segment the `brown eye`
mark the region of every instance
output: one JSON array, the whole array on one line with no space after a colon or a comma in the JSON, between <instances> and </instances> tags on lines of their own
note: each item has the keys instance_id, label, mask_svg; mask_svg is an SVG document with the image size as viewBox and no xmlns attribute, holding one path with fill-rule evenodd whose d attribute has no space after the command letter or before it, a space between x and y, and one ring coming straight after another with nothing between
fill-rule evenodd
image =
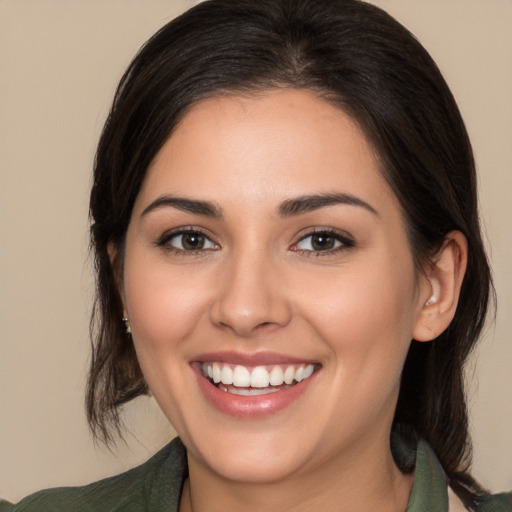
<instances>
[{"instance_id":1,"label":"brown eye","mask_svg":"<svg viewBox=\"0 0 512 512\"><path fill-rule=\"evenodd\" d=\"M167 235L156 244L177 251L190 252L217 249L218 247L212 240L202 233L198 231L189 231L184 231L172 233Z\"/></svg>"},{"instance_id":2,"label":"brown eye","mask_svg":"<svg viewBox=\"0 0 512 512\"><path fill-rule=\"evenodd\" d=\"M333 237L321 234L311 236L311 245L313 249L318 251L325 250L329 250L335 248L336 241Z\"/></svg>"},{"instance_id":3,"label":"brown eye","mask_svg":"<svg viewBox=\"0 0 512 512\"><path fill-rule=\"evenodd\" d=\"M181 242L183 249L188 250L199 250L204 248L205 242L205 237L202 235L194 233L189 233L181 235Z\"/></svg>"},{"instance_id":4,"label":"brown eye","mask_svg":"<svg viewBox=\"0 0 512 512\"><path fill-rule=\"evenodd\" d=\"M293 248L293 250L307 252L334 252L355 246L353 240L339 233L332 231L317 231L302 237L299 241Z\"/></svg>"}]
</instances>

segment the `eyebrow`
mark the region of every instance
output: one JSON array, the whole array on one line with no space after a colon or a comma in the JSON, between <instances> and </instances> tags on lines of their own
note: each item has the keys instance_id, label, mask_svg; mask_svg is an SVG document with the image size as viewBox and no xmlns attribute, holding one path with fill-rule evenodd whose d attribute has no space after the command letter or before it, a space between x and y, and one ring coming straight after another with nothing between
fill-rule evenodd
<instances>
[{"instance_id":1,"label":"eyebrow","mask_svg":"<svg viewBox=\"0 0 512 512\"><path fill-rule=\"evenodd\" d=\"M222 210L219 206L212 202L165 195L158 198L145 208L141 215L141 217L146 215L151 212L166 207L171 207L189 213L215 218L222 218Z\"/></svg>"},{"instance_id":2,"label":"eyebrow","mask_svg":"<svg viewBox=\"0 0 512 512\"><path fill-rule=\"evenodd\" d=\"M360 207L365 209L378 217L378 213L371 205L359 198L350 194L342 193L332 193L328 194L307 195L287 200L281 203L278 208L278 213L280 217L290 217L310 212L322 208L340 204ZM165 195L159 197L143 210L141 217L146 215L151 212L166 207L171 207L185 212L219 219L223 217L222 208L213 202L173 196Z\"/></svg>"},{"instance_id":3,"label":"eyebrow","mask_svg":"<svg viewBox=\"0 0 512 512\"><path fill-rule=\"evenodd\" d=\"M340 204L359 207L363 208L377 216L379 215L376 209L366 202L359 198L350 194L340 193L331 193L327 194L311 195L302 196L284 201L278 208L278 212L281 217L288 217L302 214L326 207Z\"/></svg>"}]
</instances>

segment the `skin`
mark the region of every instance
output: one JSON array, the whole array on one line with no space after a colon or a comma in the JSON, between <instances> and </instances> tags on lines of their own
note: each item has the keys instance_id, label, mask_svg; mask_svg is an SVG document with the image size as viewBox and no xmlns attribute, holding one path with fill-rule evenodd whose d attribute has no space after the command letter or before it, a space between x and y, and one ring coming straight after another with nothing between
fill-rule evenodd
<instances>
[{"instance_id":1,"label":"skin","mask_svg":"<svg viewBox=\"0 0 512 512\"><path fill-rule=\"evenodd\" d=\"M411 339L427 341L446 328L453 315L465 266L465 239L457 232L449 234L434 263L425 266L422 273L415 268L400 205L381 173L371 146L356 125L347 115L307 91L273 90L250 97L227 96L198 102L186 115L153 161L136 201L126 239L122 296L141 368L157 401L187 447L190 473L182 498L180 511L260 510L271 503L274 510L406 510L413 475L402 475L393 462L389 446L389 436L399 389L401 372ZM203 396L190 363L201 353L230 350L244 355L268 351L316 362L321 367L299 398L278 413L256 418L237 418L220 412ZM308 194L348 194L367 204L332 204L294 215L281 215L282 203ZM223 212L221 217L189 212L168 204L147 209L164 195L211 202ZM191 228L206 235L204 249L183 251L181 228ZM312 230L335 231L333 249L318 250ZM435 301L425 305L435 288Z\"/></svg>"}]
</instances>

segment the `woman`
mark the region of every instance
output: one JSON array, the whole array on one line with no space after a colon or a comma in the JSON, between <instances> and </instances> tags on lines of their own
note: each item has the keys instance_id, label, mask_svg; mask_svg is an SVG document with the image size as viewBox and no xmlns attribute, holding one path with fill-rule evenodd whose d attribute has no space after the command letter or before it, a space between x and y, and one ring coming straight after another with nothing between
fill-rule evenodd
<instances>
[{"instance_id":1,"label":"woman","mask_svg":"<svg viewBox=\"0 0 512 512\"><path fill-rule=\"evenodd\" d=\"M14 510L204 510L270 508L288 510L448 510L447 482L469 510L512 510L511 495L488 496L468 475L470 451L462 376L463 365L483 326L492 285L478 225L474 166L467 134L451 94L432 60L406 30L377 8L354 1L217 1L203 3L163 28L143 48L123 77L98 147L91 201L92 235L98 273L96 335L87 400L92 429L106 441L119 425L118 408L135 397L151 391L182 439L171 444L144 465L118 477L82 488L41 492L21 502Z\"/></svg>"}]
</instances>

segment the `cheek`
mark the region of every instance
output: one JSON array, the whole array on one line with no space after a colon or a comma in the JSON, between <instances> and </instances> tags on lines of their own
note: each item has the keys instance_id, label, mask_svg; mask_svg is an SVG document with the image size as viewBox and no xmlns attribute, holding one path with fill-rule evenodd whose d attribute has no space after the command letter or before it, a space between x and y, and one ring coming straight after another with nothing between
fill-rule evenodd
<instances>
[{"instance_id":1,"label":"cheek","mask_svg":"<svg viewBox=\"0 0 512 512\"><path fill-rule=\"evenodd\" d=\"M301 294L302 314L316 330L320 338L324 339L339 362L350 361L351 366L343 371L353 371L354 375L369 375L374 370L382 371L387 365L389 371L399 374L412 337L415 313L414 307L415 289L415 278L412 264L399 266L374 264L365 266L360 271L354 267L350 270L333 273L322 287L308 285L308 280L304 281L304 290Z\"/></svg>"},{"instance_id":2,"label":"cheek","mask_svg":"<svg viewBox=\"0 0 512 512\"><path fill-rule=\"evenodd\" d=\"M334 395L332 415L339 421L347 421L348 410L355 424L373 423L383 416L392 417L398 393L403 365L410 345L414 313L410 303L414 280L412 270L408 275L406 271L398 274L367 271L332 280L318 293L307 301L308 305L304 313L315 330L314 336L322 340L328 347L330 353L326 367L332 382L331 390Z\"/></svg>"},{"instance_id":3,"label":"cheek","mask_svg":"<svg viewBox=\"0 0 512 512\"><path fill-rule=\"evenodd\" d=\"M197 324L204 311L204 307L209 291L205 285L205 281L201 273L179 268L170 270L168 266L145 262L135 258L127 258L125 265L125 275L124 286L126 307L129 317L134 339L137 345L143 345L137 350L165 350L178 344L190 334Z\"/></svg>"}]
</instances>

